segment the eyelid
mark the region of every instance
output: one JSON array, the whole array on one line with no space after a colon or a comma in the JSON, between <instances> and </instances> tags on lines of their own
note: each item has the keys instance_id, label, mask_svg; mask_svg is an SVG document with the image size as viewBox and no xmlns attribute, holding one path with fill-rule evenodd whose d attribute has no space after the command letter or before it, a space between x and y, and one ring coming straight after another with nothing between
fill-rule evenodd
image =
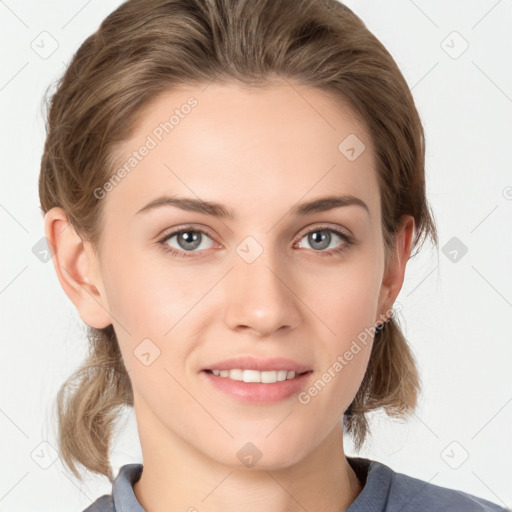
<instances>
[{"instance_id":1,"label":"eyelid","mask_svg":"<svg viewBox=\"0 0 512 512\"><path fill-rule=\"evenodd\" d=\"M181 226L177 226L170 228L166 229L159 234L156 238L159 241L174 236L180 232L191 231L195 231L203 233L210 237L214 241L216 242L215 237L210 229L202 225L197 225L185 224Z\"/></svg>"},{"instance_id":2,"label":"eyelid","mask_svg":"<svg viewBox=\"0 0 512 512\"><path fill-rule=\"evenodd\" d=\"M321 223L319 224L314 224L304 229L299 236L299 239L311 232L323 230L331 230L339 233L347 238L347 239L352 240L354 238L351 232L347 229L340 226L327 223Z\"/></svg>"}]
</instances>

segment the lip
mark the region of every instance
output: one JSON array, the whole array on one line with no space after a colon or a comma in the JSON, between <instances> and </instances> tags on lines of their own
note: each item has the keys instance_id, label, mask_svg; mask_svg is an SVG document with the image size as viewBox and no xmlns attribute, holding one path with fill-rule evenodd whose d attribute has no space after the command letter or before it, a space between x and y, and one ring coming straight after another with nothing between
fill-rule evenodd
<instances>
[{"instance_id":1,"label":"lip","mask_svg":"<svg viewBox=\"0 0 512 512\"><path fill-rule=\"evenodd\" d=\"M264 404L273 403L288 399L298 393L305 387L313 371L311 367L286 358L259 359L248 356L243 356L216 362L202 369L200 373L212 386L240 402L255 404ZM261 383L237 381L224 377L216 376L209 370L229 370L238 368L262 371L280 370L295 371L298 375L292 379L273 383Z\"/></svg>"},{"instance_id":2,"label":"lip","mask_svg":"<svg viewBox=\"0 0 512 512\"><path fill-rule=\"evenodd\" d=\"M203 370L228 370L241 368L242 369L248 369L262 371L282 370L293 371L300 373L306 372L312 370L310 366L296 362L290 359L280 357L264 359L260 359L249 356L239 356L241 357L232 358L216 362L202 369Z\"/></svg>"},{"instance_id":3,"label":"lip","mask_svg":"<svg viewBox=\"0 0 512 512\"><path fill-rule=\"evenodd\" d=\"M214 375L206 371L202 371L201 373L207 381L217 389L229 395L239 401L254 404L264 404L278 402L289 398L300 392L305 386L312 372L307 372L297 376L292 379L273 383L248 383Z\"/></svg>"}]
</instances>

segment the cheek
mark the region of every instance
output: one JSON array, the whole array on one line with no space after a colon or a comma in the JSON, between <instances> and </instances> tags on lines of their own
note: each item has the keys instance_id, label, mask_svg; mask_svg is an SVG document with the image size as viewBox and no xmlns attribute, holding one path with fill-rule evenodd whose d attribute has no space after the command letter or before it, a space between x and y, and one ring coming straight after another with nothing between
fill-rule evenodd
<instances>
[{"instance_id":1,"label":"cheek","mask_svg":"<svg viewBox=\"0 0 512 512\"><path fill-rule=\"evenodd\" d=\"M329 278L316 275L317 288L308 288L317 291L308 298L314 306L314 312L321 321L322 338L322 346L318 348L318 356L321 361L321 367L312 386L304 397L304 402L310 400L313 407L320 411L331 411L333 420L348 407L360 385L366 369L371 351L378 306L378 296L381 280L379 263L372 254L365 255L361 253L360 257L354 258L339 267L337 272L330 271Z\"/></svg>"},{"instance_id":2,"label":"cheek","mask_svg":"<svg viewBox=\"0 0 512 512\"><path fill-rule=\"evenodd\" d=\"M365 257L362 253L358 254L345 262L340 263L339 267L335 269L331 268L317 273L304 284L304 297L308 297L308 303L312 304L315 312L322 322L329 327L328 337L334 340L334 344L339 344L341 349L344 342L366 328L374 325L377 311L379 291L382 277L379 272L379 264L372 255Z\"/></svg>"},{"instance_id":3,"label":"cheek","mask_svg":"<svg viewBox=\"0 0 512 512\"><path fill-rule=\"evenodd\" d=\"M161 337L171 329L193 304L194 297L190 294L191 284L185 286L178 271L171 272L136 253L128 254L118 251L118 255L112 251L106 267L104 282L111 313L118 324L122 324L131 336L148 336L152 334Z\"/></svg>"},{"instance_id":4,"label":"cheek","mask_svg":"<svg viewBox=\"0 0 512 512\"><path fill-rule=\"evenodd\" d=\"M360 386L367 367L373 341L369 334L364 341L348 338L331 351L326 363L314 376L309 385L298 396L299 403L304 407L308 417L316 424L315 418L324 418L319 424L321 429L327 432L335 425L353 400Z\"/></svg>"},{"instance_id":5,"label":"cheek","mask_svg":"<svg viewBox=\"0 0 512 512\"><path fill-rule=\"evenodd\" d=\"M212 286L211 277L207 279L192 270L169 269L169 266L147 261L142 257L118 257L112 252L106 287L114 326L118 339L124 363L135 388L144 396L146 401L156 404L164 402L171 391L175 396L180 396L181 389L171 375L175 376L179 382L183 382L187 359L197 344L194 325L201 323L197 321L197 313L205 302L201 300ZM161 397L155 396L163 393Z\"/></svg>"},{"instance_id":6,"label":"cheek","mask_svg":"<svg viewBox=\"0 0 512 512\"><path fill-rule=\"evenodd\" d=\"M125 366L133 378L137 376L141 370L144 374L142 381L146 381L146 375L157 366L165 352L165 346L175 331L173 327L185 313L182 309L183 301L179 286L171 286L162 279L162 274L153 267L144 263L143 259L124 254L120 256L113 251L109 253L109 260L105 267L109 270L104 274L105 290L108 298L109 310L119 343ZM144 364L154 360L150 365Z\"/></svg>"}]
</instances>

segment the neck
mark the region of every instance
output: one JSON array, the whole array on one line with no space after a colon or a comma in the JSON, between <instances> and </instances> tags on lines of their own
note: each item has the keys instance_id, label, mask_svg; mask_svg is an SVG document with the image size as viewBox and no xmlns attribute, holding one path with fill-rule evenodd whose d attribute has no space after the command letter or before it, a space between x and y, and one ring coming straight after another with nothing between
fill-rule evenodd
<instances>
[{"instance_id":1,"label":"neck","mask_svg":"<svg viewBox=\"0 0 512 512\"><path fill-rule=\"evenodd\" d=\"M288 467L269 470L240 468L222 464L197 451L187 443L166 431L165 437L145 430L140 424L139 431L144 458L143 473L134 486L135 495L144 509L153 512L176 510L208 512L227 512L243 510L247 512L302 512L307 509L322 512L339 512L346 509L355 499L362 490L360 483L344 455L342 427L339 423L320 445L297 463Z\"/></svg>"}]
</instances>

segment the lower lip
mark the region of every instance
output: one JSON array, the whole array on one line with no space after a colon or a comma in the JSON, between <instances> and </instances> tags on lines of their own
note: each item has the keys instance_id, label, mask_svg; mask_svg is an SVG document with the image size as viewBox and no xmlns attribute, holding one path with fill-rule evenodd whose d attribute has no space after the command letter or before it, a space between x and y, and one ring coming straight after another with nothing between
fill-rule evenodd
<instances>
[{"instance_id":1,"label":"lower lip","mask_svg":"<svg viewBox=\"0 0 512 512\"><path fill-rule=\"evenodd\" d=\"M256 403L269 403L278 402L287 399L296 394L305 386L307 380L312 372L306 372L292 379L273 383L247 383L242 381L238 381L225 377L216 376L211 373L206 371L200 372L207 378L210 383L218 389L226 393L243 402Z\"/></svg>"}]
</instances>

